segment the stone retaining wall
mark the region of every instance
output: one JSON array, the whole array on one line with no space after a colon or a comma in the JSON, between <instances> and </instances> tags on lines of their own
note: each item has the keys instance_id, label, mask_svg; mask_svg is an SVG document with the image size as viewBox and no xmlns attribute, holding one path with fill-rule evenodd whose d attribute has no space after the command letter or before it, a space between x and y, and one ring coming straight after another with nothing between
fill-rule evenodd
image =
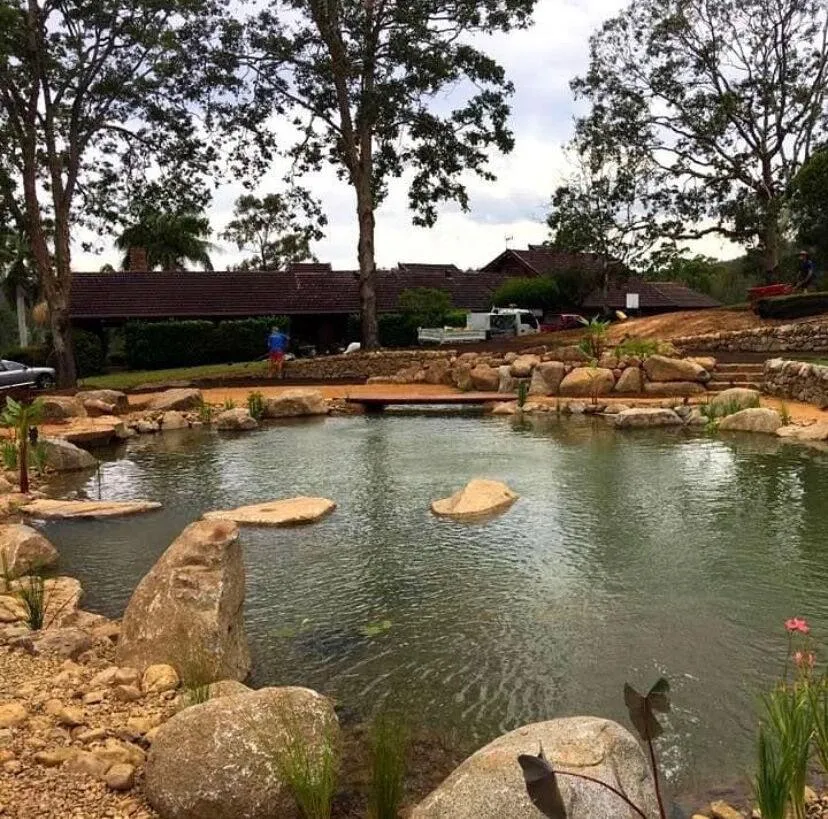
<instances>
[{"instance_id":1,"label":"stone retaining wall","mask_svg":"<svg viewBox=\"0 0 828 819\"><path fill-rule=\"evenodd\" d=\"M699 352L752 352L819 351L828 351L828 323L802 323L755 328L672 339L672 343L681 350Z\"/></svg>"},{"instance_id":2,"label":"stone retaining wall","mask_svg":"<svg viewBox=\"0 0 828 819\"><path fill-rule=\"evenodd\" d=\"M413 350L383 351L359 353L292 360L285 364L285 377L298 379L317 380L345 379L364 380L373 376L392 376L401 369L411 367L420 367L435 359L443 359L456 355L456 350Z\"/></svg>"},{"instance_id":3,"label":"stone retaining wall","mask_svg":"<svg viewBox=\"0 0 828 819\"><path fill-rule=\"evenodd\" d=\"M770 395L816 404L823 409L828 407L828 366L773 358L765 363L764 374L763 391Z\"/></svg>"}]
</instances>

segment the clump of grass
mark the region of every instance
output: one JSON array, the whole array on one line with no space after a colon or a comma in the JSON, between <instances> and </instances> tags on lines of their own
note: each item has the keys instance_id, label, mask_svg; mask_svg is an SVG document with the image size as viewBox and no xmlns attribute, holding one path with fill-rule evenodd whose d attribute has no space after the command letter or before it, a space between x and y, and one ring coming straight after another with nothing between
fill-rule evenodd
<instances>
[{"instance_id":1,"label":"clump of grass","mask_svg":"<svg viewBox=\"0 0 828 819\"><path fill-rule=\"evenodd\" d=\"M778 409L783 426L787 426L791 424L792 419L788 405L785 401L780 401L779 411Z\"/></svg>"},{"instance_id":2,"label":"clump of grass","mask_svg":"<svg viewBox=\"0 0 828 819\"><path fill-rule=\"evenodd\" d=\"M247 405L250 415L257 421L261 421L264 416L265 408L265 399L261 392L255 391L248 394L247 399Z\"/></svg>"},{"instance_id":3,"label":"clump of grass","mask_svg":"<svg viewBox=\"0 0 828 819\"><path fill-rule=\"evenodd\" d=\"M369 807L371 819L397 819L404 794L404 784L406 765L406 751L408 736L407 728L399 716L388 713L380 714L374 721L370 733L372 774L369 798Z\"/></svg>"},{"instance_id":4,"label":"clump of grass","mask_svg":"<svg viewBox=\"0 0 828 819\"><path fill-rule=\"evenodd\" d=\"M204 651L188 647L185 654L179 659L174 664L181 680L185 707L202 704L210 700L212 695L211 687L214 679L210 662Z\"/></svg>"},{"instance_id":5,"label":"clump of grass","mask_svg":"<svg viewBox=\"0 0 828 819\"><path fill-rule=\"evenodd\" d=\"M32 631L40 631L44 626L47 602L44 578L39 574L30 574L20 580L16 594L21 601L26 612L25 622Z\"/></svg>"},{"instance_id":6,"label":"clump of grass","mask_svg":"<svg viewBox=\"0 0 828 819\"><path fill-rule=\"evenodd\" d=\"M643 359L653 355L661 354L663 347L663 343L657 340L637 337L630 337L623 340L615 349L616 355L622 357L632 357Z\"/></svg>"},{"instance_id":7,"label":"clump of grass","mask_svg":"<svg viewBox=\"0 0 828 819\"><path fill-rule=\"evenodd\" d=\"M47 453L46 448L42 441L39 441L29 449L29 455L30 464L34 468L38 475L42 476L45 474L47 465Z\"/></svg>"},{"instance_id":8,"label":"clump of grass","mask_svg":"<svg viewBox=\"0 0 828 819\"><path fill-rule=\"evenodd\" d=\"M226 411L232 410L236 408L236 402L231 398L226 398L223 404L223 410Z\"/></svg>"},{"instance_id":9,"label":"clump of grass","mask_svg":"<svg viewBox=\"0 0 828 819\"><path fill-rule=\"evenodd\" d=\"M813 739L814 748L824 772L828 773L828 677L823 677L820 681L809 686L808 693L814 726Z\"/></svg>"},{"instance_id":10,"label":"clump of grass","mask_svg":"<svg viewBox=\"0 0 828 819\"><path fill-rule=\"evenodd\" d=\"M786 749L781 746L778 738L761 725L758 735L757 773L753 781L754 796L759 810L763 819L785 819L790 787L789 765L786 759Z\"/></svg>"},{"instance_id":11,"label":"clump of grass","mask_svg":"<svg viewBox=\"0 0 828 819\"><path fill-rule=\"evenodd\" d=\"M276 754L276 762L281 778L292 794L300 813L304 819L330 819L333 800L336 791L339 760L339 746L335 735L336 724L332 722L324 727L320 739L310 743L298 725L288 721L285 726L285 740Z\"/></svg>"},{"instance_id":12,"label":"clump of grass","mask_svg":"<svg viewBox=\"0 0 828 819\"><path fill-rule=\"evenodd\" d=\"M214 411L212 406L201 398L197 409L199 420L202 424L209 425L212 423Z\"/></svg>"},{"instance_id":13,"label":"clump of grass","mask_svg":"<svg viewBox=\"0 0 828 819\"><path fill-rule=\"evenodd\" d=\"M522 410L526 403L528 395L528 385L525 380L518 383L517 396L517 404L518 408Z\"/></svg>"},{"instance_id":14,"label":"clump of grass","mask_svg":"<svg viewBox=\"0 0 828 819\"><path fill-rule=\"evenodd\" d=\"M18 469L18 447L16 441L5 439L0 447L0 457L2 457L3 469L13 471Z\"/></svg>"}]
</instances>

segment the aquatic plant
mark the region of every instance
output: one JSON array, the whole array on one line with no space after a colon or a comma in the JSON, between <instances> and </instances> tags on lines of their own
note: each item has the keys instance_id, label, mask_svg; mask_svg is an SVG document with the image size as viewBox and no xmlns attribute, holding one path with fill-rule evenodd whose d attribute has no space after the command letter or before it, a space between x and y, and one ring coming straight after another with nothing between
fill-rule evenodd
<instances>
[{"instance_id":1,"label":"aquatic plant","mask_svg":"<svg viewBox=\"0 0 828 819\"><path fill-rule=\"evenodd\" d=\"M397 819L404 795L404 783L406 767L406 753L408 737L407 727L399 716L385 711L375 718L371 727L370 738L371 768L372 772L369 799L369 815L374 819Z\"/></svg>"},{"instance_id":2,"label":"aquatic plant","mask_svg":"<svg viewBox=\"0 0 828 819\"><path fill-rule=\"evenodd\" d=\"M232 410L236 408L236 403L234 399L227 397L223 403L223 410L226 411Z\"/></svg>"},{"instance_id":3,"label":"aquatic plant","mask_svg":"<svg viewBox=\"0 0 828 819\"><path fill-rule=\"evenodd\" d=\"M528 383L524 380L518 381L517 394L517 407L522 410L526 403L528 395Z\"/></svg>"},{"instance_id":4,"label":"aquatic plant","mask_svg":"<svg viewBox=\"0 0 828 819\"><path fill-rule=\"evenodd\" d=\"M322 731L321 738L310 744L299 726L294 721L288 720L284 723L285 739L275 753L275 761L281 778L291 792L300 813L304 819L330 819L333 800L336 790L339 761L339 747L335 735L335 723L326 723Z\"/></svg>"},{"instance_id":5,"label":"aquatic plant","mask_svg":"<svg viewBox=\"0 0 828 819\"><path fill-rule=\"evenodd\" d=\"M550 819L566 819L566 811L557 781L557 776L566 776L593 782L612 792L642 819L648 819L647 814L625 794L611 785L588 775L564 771L556 771L546 759L541 746L537 756L531 755L519 755L518 761L522 769L528 795L535 806ZM624 685L624 698L632 724L647 747L660 819L667 819L662 797L654 745L654 740L664 732L655 713L665 713L670 709L669 694L669 682L661 677L652 687L646 695L642 695L628 684Z\"/></svg>"},{"instance_id":6,"label":"aquatic plant","mask_svg":"<svg viewBox=\"0 0 828 819\"><path fill-rule=\"evenodd\" d=\"M261 392L255 391L248 394L247 399L247 405L249 413L256 421L260 421L264 417L265 407L265 399Z\"/></svg>"},{"instance_id":7,"label":"aquatic plant","mask_svg":"<svg viewBox=\"0 0 828 819\"><path fill-rule=\"evenodd\" d=\"M790 411L788 405L785 401L781 401L778 409L783 426L787 426L791 424L792 419Z\"/></svg>"},{"instance_id":8,"label":"aquatic plant","mask_svg":"<svg viewBox=\"0 0 828 819\"><path fill-rule=\"evenodd\" d=\"M813 741L815 753L819 761L824 773L828 773L828 677L823 676L819 681L808 686L809 703L813 717Z\"/></svg>"},{"instance_id":9,"label":"aquatic plant","mask_svg":"<svg viewBox=\"0 0 828 819\"><path fill-rule=\"evenodd\" d=\"M789 772L791 767L786 757L786 749L781 743L779 737L767 730L763 725L759 727L758 738L757 772L753 780L754 796L759 810L763 819L785 819L790 788L790 779Z\"/></svg>"},{"instance_id":10,"label":"aquatic plant","mask_svg":"<svg viewBox=\"0 0 828 819\"><path fill-rule=\"evenodd\" d=\"M26 613L25 622L32 631L39 631L44 627L46 608L46 594L44 578L39 573L28 574L28 575L20 580L16 593L23 605Z\"/></svg>"},{"instance_id":11,"label":"aquatic plant","mask_svg":"<svg viewBox=\"0 0 828 819\"><path fill-rule=\"evenodd\" d=\"M204 401L203 396L200 400L197 408L199 419L204 425L210 425L212 422L214 411L212 405Z\"/></svg>"}]
</instances>

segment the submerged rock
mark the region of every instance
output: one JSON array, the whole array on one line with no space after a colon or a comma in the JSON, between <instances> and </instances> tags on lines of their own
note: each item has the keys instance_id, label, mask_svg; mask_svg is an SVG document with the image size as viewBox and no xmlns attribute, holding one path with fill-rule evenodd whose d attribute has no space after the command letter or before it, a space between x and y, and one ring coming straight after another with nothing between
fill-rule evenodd
<instances>
[{"instance_id":1,"label":"submerged rock","mask_svg":"<svg viewBox=\"0 0 828 819\"><path fill-rule=\"evenodd\" d=\"M643 810L648 819L656 819L658 810L649 769L640 745L631 734L615 722L592 717L574 717L548 721L525 726L500 737L474 754L463 763L412 812L411 819L536 819L541 815L529 798L520 766L517 761L519 755L537 755L541 744L546 757L556 770L583 774L605 782L620 791ZM637 816L617 795L595 783L561 775L558 780L568 819L632 819Z\"/></svg>"},{"instance_id":2,"label":"submerged rock","mask_svg":"<svg viewBox=\"0 0 828 819\"><path fill-rule=\"evenodd\" d=\"M300 525L314 522L335 511L336 505L333 501L324 498L310 497L297 497L288 499L276 500L244 506L231 510L205 512L204 519L227 519L241 525L276 526Z\"/></svg>"},{"instance_id":3,"label":"submerged rock","mask_svg":"<svg viewBox=\"0 0 828 819\"><path fill-rule=\"evenodd\" d=\"M507 510L517 500L519 496L503 483L498 481L482 479L474 479L463 488L448 498L434 501L431 505L432 512L437 515L460 519L486 516Z\"/></svg>"},{"instance_id":4,"label":"submerged rock","mask_svg":"<svg viewBox=\"0 0 828 819\"><path fill-rule=\"evenodd\" d=\"M313 765L338 742L339 729L332 702L306 687L263 688L253 692L213 699L180 712L159 728L152 741L145 770L144 791L151 805L166 819L267 819L295 816L294 798L279 772L279 756L291 742L301 742Z\"/></svg>"},{"instance_id":5,"label":"submerged rock","mask_svg":"<svg viewBox=\"0 0 828 819\"><path fill-rule=\"evenodd\" d=\"M53 567L58 562L58 554L53 544L38 531L24 524L0 525L0 569L8 579L14 579L35 570Z\"/></svg>"},{"instance_id":6,"label":"submerged rock","mask_svg":"<svg viewBox=\"0 0 828 819\"><path fill-rule=\"evenodd\" d=\"M244 631L243 612L245 581L241 547L236 525L228 520L203 520L188 526L159 559L133 593L123 617L117 655L119 664L143 670L154 664L171 664L184 679L195 675L208 681L228 678L244 680L250 671L250 656Z\"/></svg>"},{"instance_id":7,"label":"submerged rock","mask_svg":"<svg viewBox=\"0 0 828 819\"><path fill-rule=\"evenodd\" d=\"M20 509L23 513L32 517L50 519L103 518L127 516L155 510L161 508L161 503L146 500L128 501L63 500L45 499L38 499L27 504Z\"/></svg>"}]
</instances>

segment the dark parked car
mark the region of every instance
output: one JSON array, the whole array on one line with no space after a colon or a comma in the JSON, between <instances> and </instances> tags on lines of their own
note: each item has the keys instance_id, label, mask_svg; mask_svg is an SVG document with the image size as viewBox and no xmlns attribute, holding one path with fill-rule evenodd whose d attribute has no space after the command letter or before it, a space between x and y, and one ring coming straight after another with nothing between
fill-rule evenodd
<instances>
[{"instance_id":1,"label":"dark parked car","mask_svg":"<svg viewBox=\"0 0 828 819\"><path fill-rule=\"evenodd\" d=\"M0 389L23 386L32 386L38 389L48 389L54 386L56 382L56 374L54 369L46 367L29 367L24 364L8 360L0 360Z\"/></svg>"},{"instance_id":2,"label":"dark parked car","mask_svg":"<svg viewBox=\"0 0 828 819\"><path fill-rule=\"evenodd\" d=\"M577 314L558 314L550 317L548 321L541 326L542 332L551 332L581 328L585 323L583 317Z\"/></svg>"}]
</instances>

